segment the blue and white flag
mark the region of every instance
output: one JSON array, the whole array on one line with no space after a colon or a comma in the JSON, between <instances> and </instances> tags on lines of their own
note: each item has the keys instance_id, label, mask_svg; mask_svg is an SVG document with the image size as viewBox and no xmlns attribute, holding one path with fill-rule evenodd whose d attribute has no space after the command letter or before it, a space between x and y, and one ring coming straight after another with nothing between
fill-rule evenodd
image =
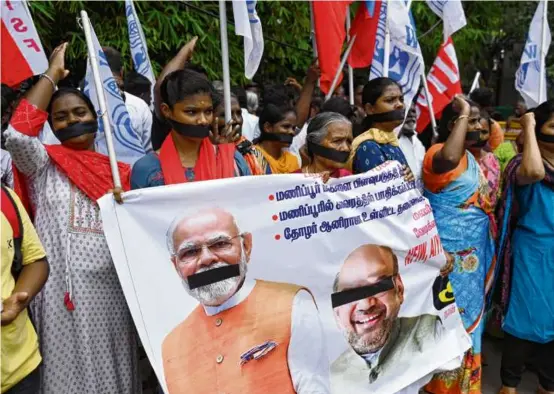
<instances>
[{"instance_id":1,"label":"blue and white flag","mask_svg":"<svg viewBox=\"0 0 554 394\"><path fill-rule=\"evenodd\" d=\"M427 0L427 3L433 12L443 20L444 42L457 31L464 27L467 23L461 0Z\"/></svg>"},{"instance_id":2,"label":"blue and white flag","mask_svg":"<svg viewBox=\"0 0 554 394\"><path fill-rule=\"evenodd\" d=\"M546 71L544 75L542 94L539 94L540 68L545 66L545 61L551 41L551 33L546 20L546 35L545 46L541 49L542 39L542 32L544 9L546 5L546 1L540 1L531 23L524 50L521 59L521 63L516 73L515 86L525 101L526 105L530 108L536 107L547 98L547 94Z\"/></svg>"},{"instance_id":3,"label":"blue and white flag","mask_svg":"<svg viewBox=\"0 0 554 394\"><path fill-rule=\"evenodd\" d=\"M134 68L136 72L147 78L151 82L152 96L153 99L153 91L156 81L148 54L147 43L138 17L132 0L125 0L125 8L126 12L130 45Z\"/></svg>"},{"instance_id":4,"label":"blue and white flag","mask_svg":"<svg viewBox=\"0 0 554 394\"><path fill-rule=\"evenodd\" d=\"M111 71L103 51L91 23L91 32L94 49L97 55L99 66L99 72L110 122L112 128L113 142L117 160L131 165L145 154L141 140L133 128L129 115L120 91ZM103 123L101 117L101 112L97 97L96 88L89 57L83 91L91 100L97 112L99 126L96 138L96 149L99 153L108 154Z\"/></svg>"},{"instance_id":5,"label":"blue and white flag","mask_svg":"<svg viewBox=\"0 0 554 394\"><path fill-rule=\"evenodd\" d=\"M385 32L387 15L389 15L390 47L388 76L401 86L406 107L409 108L418 91L424 69L424 64L414 25L404 1L382 1L373 60L370 73L370 80L383 76Z\"/></svg>"},{"instance_id":6,"label":"blue and white flag","mask_svg":"<svg viewBox=\"0 0 554 394\"><path fill-rule=\"evenodd\" d=\"M256 72L260 64L263 55L264 47L263 34L261 21L256 12L256 0L232 0L236 34L244 37L244 45L245 75L247 79L252 79Z\"/></svg>"}]
</instances>

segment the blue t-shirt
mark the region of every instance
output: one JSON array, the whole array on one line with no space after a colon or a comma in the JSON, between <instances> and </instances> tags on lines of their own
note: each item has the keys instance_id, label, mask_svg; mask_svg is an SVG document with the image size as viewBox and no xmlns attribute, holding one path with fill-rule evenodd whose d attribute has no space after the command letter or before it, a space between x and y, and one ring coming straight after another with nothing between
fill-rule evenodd
<instances>
[{"instance_id":1,"label":"blue t-shirt","mask_svg":"<svg viewBox=\"0 0 554 394\"><path fill-rule=\"evenodd\" d=\"M543 182L538 182L530 185L516 187L515 194L519 207L517 226L512 236L512 261L513 269L511 279L511 289L508 310L503 327L505 331L516 337L535 342L544 343L554 341L554 190Z\"/></svg>"},{"instance_id":2,"label":"blue t-shirt","mask_svg":"<svg viewBox=\"0 0 554 394\"><path fill-rule=\"evenodd\" d=\"M131 190L165 185L165 181L163 175L159 158L157 154L152 152L139 159L133 166L131 174ZM235 176L246 176L251 175L248 165L243 157L239 152L235 151L234 155L235 159ZM189 183L195 180L194 168L185 168L185 178Z\"/></svg>"}]
</instances>

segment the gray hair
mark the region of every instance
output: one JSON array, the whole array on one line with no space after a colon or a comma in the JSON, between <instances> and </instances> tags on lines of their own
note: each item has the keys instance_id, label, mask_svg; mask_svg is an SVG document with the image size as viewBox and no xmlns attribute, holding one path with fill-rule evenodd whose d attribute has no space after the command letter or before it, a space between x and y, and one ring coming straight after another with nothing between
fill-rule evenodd
<instances>
[{"instance_id":1,"label":"gray hair","mask_svg":"<svg viewBox=\"0 0 554 394\"><path fill-rule=\"evenodd\" d=\"M259 103L258 102L258 95L255 93L250 91L246 91L247 104L247 108L248 112L253 113L257 111Z\"/></svg>"},{"instance_id":2,"label":"gray hair","mask_svg":"<svg viewBox=\"0 0 554 394\"><path fill-rule=\"evenodd\" d=\"M222 81L217 80L212 82L212 85L214 89L219 91L219 90L223 91L224 87L224 85Z\"/></svg>"},{"instance_id":3,"label":"gray hair","mask_svg":"<svg viewBox=\"0 0 554 394\"><path fill-rule=\"evenodd\" d=\"M307 130L306 142L310 142L319 145L321 144L327 135L329 126L335 123L342 123L346 124L351 125L351 122L344 116L338 113L334 112L323 112L315 116L309 123Z\"/></svg>"},{"instance_id":4,"label":"gray hair","mask_svg":"<svg viewBox=\"0 0 554 394\"><path fill-rule=\"evenodd\" d=\"M180 214L175 217L172 221L166 233L166 245L170 255L174 255L175 253L174 234L177 228L182 221L191 217L195 216L202 212L195 211L193 212L189 212L184 214ZM232 214L233 219L233 223L237 228L238 234L242 234L235 218ZM203 211L208 213L211 209Z\"/></svg>"}]
</instances>

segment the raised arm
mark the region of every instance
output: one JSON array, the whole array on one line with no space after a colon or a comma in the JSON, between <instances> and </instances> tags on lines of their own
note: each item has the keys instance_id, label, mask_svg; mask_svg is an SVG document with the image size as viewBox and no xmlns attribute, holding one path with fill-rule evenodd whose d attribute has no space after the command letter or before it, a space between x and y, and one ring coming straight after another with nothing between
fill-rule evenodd
<instances>
[{"instance_id":1,"label":"raised arm","mask_svg":"<svg viewBox=\"0 0 554 394\"><path fill-rule=\"evenodd\" d=\"M310 113L310 109L313 93L318 79L320 74L320 70L319 65L317 60L313 62L308 70L306 80L302 89L298 100L296 104L297 122L297 127L301 127L305 124L308 119Z\"/></svg>"},{"instance_id":2,"label":"raised arm","mask_svg":"<svg viewBox=\"0 0 554 394\"><path fill-rule=\"evenodd\" d=\"M520 120L522 126L522 130L524 141L523 148L522 161L516 172L516 180L518 185L525 185L535 183L543 180L545 176L545 169L535 134L535 117L533 113L526 113Z\"/></svg>"},{"instance_id":3,"label":"raised arm","mask_svg":"<svg viewBox=\"0 0 554 394\"><path fill-rule=\"evenodd\" d=\"M459 117L455 122L452 130L448 138L440 150L433 156L433 172L436 174L442 174L450 171L456 168L459 164L465 152L464 144L468 127L468 123L470 112L470 105L461 95L456 96L454 105L458 109Z\"/></svg>"},{"instance_id":4,"label":"raised arm","mask_svg":"<svg viewBox=\"0 0 554 394\"><path fill-rule=\"evenodd\" d=\"M178 70L183 69L192 56L198 38L196 35L193 39L183 46L174 58L170 60L168 64L164 67L157 80L154 89L154 104L155 112L159 119L164 119L160 109L161 102L161 95L160 91L161 85L166 76L172 72Z\"/></svg>"},{"instance_id":5,"label":"raised arm","mask_svg":"<svg viewBox=\"0 0 554 394\"><path fill-rule=\"evenodd\" d=\"M18 170L28 177L34 177L48 162L48 156L44 147L37 137L47 119L46 110L58 82L70 73L65 68L64 58L67 42L55 48L50 59L50 64L48 69L35 85L28 92L18 105L11 119L10 124L5 133L6 139L6 148L10 152L12 159Z\"/></svg>"}]
</instances>

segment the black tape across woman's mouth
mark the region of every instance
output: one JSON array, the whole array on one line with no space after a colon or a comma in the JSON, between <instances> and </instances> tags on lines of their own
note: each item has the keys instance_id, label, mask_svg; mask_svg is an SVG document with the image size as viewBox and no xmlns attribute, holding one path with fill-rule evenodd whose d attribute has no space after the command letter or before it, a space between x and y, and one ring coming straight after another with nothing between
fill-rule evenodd
<instances>
[{"instance_id":1,"label":"black tape across woman's mouth","mask_svg":"<svg viewBox=\"0 0 554 394\"><path fill-rule=\"evenodd\" d=\"M292 144L294 136L295 135L283 133L272 133L262 132L261 135L261 140L272 141L281 142L287 144Z\"/></svg>"},{"instance_id":2,"label":"black tape across woman's mouth","mask_svg":"<svg viewBox=\"0 0 554 394\"><path fill-rule=\"evenodd\" d=\"M367 115L368 120L372 123L377 123L393 121L404 121L406 113L404 109L399 110L395 110L387 112L380 113Z\"/></svg>"},{"instance_id":3,"label":"black tape across woman's mouth","mask_svg":"<svg viewBox=\"0 0 554 394\"><path fill-rule=\"evenodd\" d=\"M340 163L344 163L349 159L350 152L344 151L340 151L327 147L322 146L311 142L307 142L307 147L309 151L313 154L330 160L336 162Z\"/></svg>"},{"instance_id":4,"label":"black tape across woman's mouth","mask_svg":"<svg viewBox=\"0 0 554 394\"><path fill-rule=\"evenodd\" d=\"M199 287L205 286L228 279L235 277L240 276L240 264L235 264L233 265L229 265L222 267L216 268L196 274L191 275L187 277L188 285L191 290L195 289Z\"/></svg>"},{"instance_id":5,"label":"black tape across woman's mouth","mask_svg":"<svg viewBox=\"0 0 554 394\"><path fill-rule=\"evenodd\" d=\"M334 293L331 295L332 307L334 308L356 301L371 297L382 292L390 290L394 288L394 284L393 277L391 276L383 279L377 283L370 285L351 289L339 292Z\"/></svg>"},{"instance_id":6,"label":"black tape across woman's mouth","mask_svg":"<svg viewBox=\"0 0 554 394\"><path fill-rule=\"evenodd\" d=\"M476 142L480 141L481 137L481 130L474 130L472 131L468 131L466 134L465 141L472 142Z\"/></svg>"},{"instance_id":7,"label":"black tape across woman's mouth","mask_svg":"<svg viewBox=\"0 0 554 394\"><path fill-rule=\"evenodd\" d=\"M66 127L61 129L55 130L53 132L57 139L61 142L77 137L88 134L93 134L97 132L98 128L98 124L97 120L93 120L84 122L74 123Z\"/></svg>"},{"instance_id":8,"label":"black tape across woman's mouth","mask_svg":"<svg viewBox=\"0 0 554 394\"><path fill-rule=\"evenodd\" d=\"M177 133L185 137L198 138L205 138L209 136L210 130L209 126L185 124L168 119L171 126Z\"/></svg>"}]
</instances>

